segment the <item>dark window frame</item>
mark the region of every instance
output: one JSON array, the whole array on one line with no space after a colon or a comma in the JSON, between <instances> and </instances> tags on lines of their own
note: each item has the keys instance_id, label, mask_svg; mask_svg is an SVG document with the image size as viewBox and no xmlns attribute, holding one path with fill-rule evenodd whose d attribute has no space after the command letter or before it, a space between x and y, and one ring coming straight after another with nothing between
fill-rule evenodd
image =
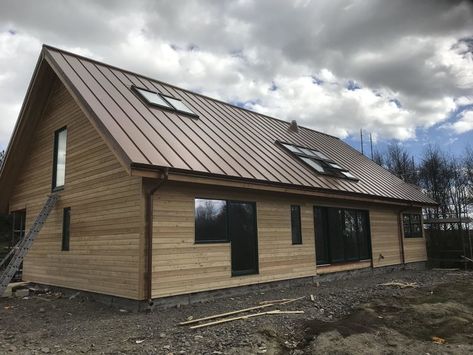
<instances>
[{"instance_id":1,"label":"dark window frame","mask_svg":"<svg viewBox=\"0 0 473 355\"><path fill-rule=\"evenodd\" d=\"M419 213L403 213L402 217L402 221L403 233L404 238L422 238L424 237L423 232L422 215ZM417 232L413 232L414 229L413 226L418 225L419 231ZM418 222L414 221L413 220L413 216L418 216ZM405 217L407 217L407 224L406 222ZM406 230L406 226L407 228L409 230Z\"/></svg>"},{"instance_id":2,"label":"dark window frame","mask_svg":"<svg viewBox=\"0 0 473 355\"><path fill-rule=\"evenodd\" d=\"M336 207L319 205L313 205L314 215L314 230L316 241L315 239L316 266L323 266L361 262L372 260L372 246L371 229L369 209ZM355 212L356 218L356 228L358 253L359 257L355 259L351 259L347 258L347 254L345 249L346 245L346 240L343 241L344 245L343 250L344 256L342 261L333 261L332 254L333 250L332 249L333 239L328 228L329 220L329 209L335 210L343 216L345 216L345 211ZM320 237L317 233L323 228L324 237L324 242L326 258L323 262L319 262L319 259L317 249L317 242ZM366 251L369 256L368 258L361 258L361 245L362 245L360 237L362 233L367 235L365 235L367 245ZM315 218L317 214L316 212L319 208L322 212L324 219L322 223ZM359 220L358 217L364 215L365 219L362 220L363 228L360 232ZM339 225L339 231L343 234L345 226Z\"/></svg>"},{"instance_id":3,"label":"dark window frame","mask_svg":"<svg viewBox=\"0 0 473 355\"><path fill-rule=\"evenodd\" d=\"M12 217L11 221L12 223L12 233L10 243L10 247L12 247L16 244L23 238L25 237L26 233L26 209L18 209L20 210L11 211L10 213ZM17 228L17 216L21 216L20 221L20 228Z\"/></svg>"},{"instance_id":4,"label":"dark window frame","mask_svg":"<svg viewBox=\"0 0 473 355\"><path fill-rule=\"evenodd\" d=\"M232 269L232 277L234 277L256 275L260 273L259 257L258 230L258 218L257 205L256 201L233 200L225 200L229 203L238 203L249 204L253 205L254 215L254 224L253 228L254 228L256 234L255 243L254 248L255 246L255 253L256 263L254 272L236 272ZM227 230L229 224L227 221ZM229 235L229 231L227 235ZM228 215L227 220L228 222ZM228 241L231 242L231 240Z\"/></svg>"},{"instance_id":5,"label":"dark window frame","mask_svg":"<svg viewBox=\"0 0 473 355\"><path fill-rule=\"evenodd\" d=\"M65 183L62 185L57 186L57 172L58 156L59 134L65 131L66 133L66 153L67 151L67 126L57 129L54 133L54 139L53 160L52 185L52 191L54 192L64 190Z\"/></svg>"},{"instance_id":6,"label":"dark window frame","mask_svg":"<svg viewBox=\"0 0 473 355\"><path fill-rule=\"evenodd\" d=\"M301 206L299 205L292 205L290 206L291 218L291 229L292 245L303 245L302 234L301 211Z\"/></svg>"},{"instance_id":7,"label":"dark window frame","mask_svg":"<svg viewBox=\"0 0 473 355\"><path fill-rule=\"evenodd\" d=\"M338 163L328 158L315 157L306 153L301 149L309 150L325 155L325 154L315 149L304 147L294 144L280 141L276 141L276 144L280 146L284 150L297 159L305 166L315 173L330 177L341 178L341 179L350 180L356 182L360 180L353 175L351 171L343 167ZM303 159L308 159L316 163L321 166L325 170L322 172L317 170ZM292 146L296 148L300 152L295 152L286 146ZM339 165L341 169L335 167L329 164L334 164ZM344 175L343 173L348 173L354 177Z\"/></svg>"},{"instance_id":8,"label":"dark window frame","mask_svg":"<svg viewBox=\"0 0 473 355\"><path fill-rule=\"evenodd\" d=\"M211 244L226 243L230 243L229 237L228 224L228 204L229 200L223 199L213 198L195 197L194 200L194 244ZM196 200L224 201L225 203L225 238L217 240L212 240L198 239L197 236L197 229L196 227L197 223L196 219L197 217L195 211L195 206Z\"/></svg>"},{"instance_id":9,"label":"dark window frame","mask_svg":"<svg viewBox=\"0 0 473 355\"><path fill-rule=\"evenodd\" d=\"M70 251L70 236L71 214L71 207L67 207L63 209L63 217L62 234L62 238L61 251Z\"/></svg>"},{"instance_id":10,"label":"dark window frame","mask_svg":"<svg viewBox=\"0 0 473 355\"><path fill-rule=\"evenodd\" d=\"M188 116L189 118L198 119L199 115L195 113L191 113L184 111L179 110L174 107L166 98L167 97L183 102L185 105L185 101L178 98L173 97L169 95L162 94L162 93L145 88L132 85L131 90L144 104L152 106L171 113L175 113L181 115ZM146 91L157 95L165 101L170 107L163 106L148 100L146 97L141 94L139 90ZM186 105L184 106L188 107L190 111L191 109Z\"/></svg>"}]
</instances>

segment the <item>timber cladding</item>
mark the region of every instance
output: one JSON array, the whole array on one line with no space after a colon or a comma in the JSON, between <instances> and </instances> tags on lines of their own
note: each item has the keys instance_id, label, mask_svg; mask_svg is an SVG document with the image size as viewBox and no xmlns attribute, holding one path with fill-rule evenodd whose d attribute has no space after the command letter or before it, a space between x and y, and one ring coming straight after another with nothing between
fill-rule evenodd
<instances>
[{"instance_id":1,"label":"timber cladding","mask_svg":"<svg viewBox=\"0 0 473 355\"><path fill-rule=\"evenodd\" d=\"M54 133L58 128L67 127L67 145L65 186L56 205L24 261L24 279L28 281L120 296L135 299L143 298L144 280L143 273L144 219L141 178L129 176L125 170L76 104L63 85L57 80L53 88L43 116L37 126L29 148L29 153L23 163L10 200L10 211L26 208L26 228L32 224L51 190L53 163ZM70 251L61 251L63 211L67 207L71 207Z\"/></svg>"},{"instance_id":2,"label":"timber cladding","mask_svg":"<svg viewBox=\"0 0 473 355\"><path fill-rule=\"evenodd\" d=\"M167 182L154 194L152 297L155 298L243 285L310 276L318 274L370 267L372 261L363 261L345 264L315 267L315 243L313 205L334 206L369 209L370 215L373 263L373 267L401 264L399 232L399 207L394 207L375 205L366 206L342 201L315 201L307 198L290 195L251 191L172 182ZM230 243L195 244L195 229L194 204L195 198L209 198L256 202L257 212L259 267L259 274L232 277ZM290 205L301 205L302 245L292 245ZM408 261L426 260L426 256L416 251L421 243L417 242L416 246L407 252L418 255ZM381 253L383 258L378 258Z\"/></svg>"}]
</instances>

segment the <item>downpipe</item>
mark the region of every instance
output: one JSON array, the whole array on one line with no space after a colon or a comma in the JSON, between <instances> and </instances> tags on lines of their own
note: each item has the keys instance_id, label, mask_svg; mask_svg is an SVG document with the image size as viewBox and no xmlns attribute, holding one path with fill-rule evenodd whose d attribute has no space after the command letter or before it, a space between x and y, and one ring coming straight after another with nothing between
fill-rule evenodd
<instances>
[{"instance_id":1,"label":"downpipe","mask_svg":"<svg viewBox=\"0 0 473 355\"><path fill-rule=\"evenodd\" d=\"M146 298L148 301L148 305L150 308L153 306L152 293L152 267L153 265L152 260L153 256L152 252L153 240L153 213L154 207L153 198L156 191L161 188L168 179L169 171L167 167L161 175L158 182L153 186L146 191L146 200L145 204L146 218L146 228L145 232L146 238L146 248L147 252L146 269L145 276L146 274Z\"/></svg>"}]
</instances>

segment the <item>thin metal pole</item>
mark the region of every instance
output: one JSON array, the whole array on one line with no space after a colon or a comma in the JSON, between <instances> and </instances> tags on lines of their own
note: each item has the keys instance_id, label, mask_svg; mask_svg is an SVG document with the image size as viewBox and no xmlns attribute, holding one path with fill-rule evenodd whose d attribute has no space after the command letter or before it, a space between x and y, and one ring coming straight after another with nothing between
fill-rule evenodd
<instances>
[{"instance_id":1,"label":"thin metal pole","mask_svg":"<svg viewBox=\"0 0 473 355\"><path fill-rule=\"evenodd\" d=\"M360 130L361 146L361 153L364 154L363 139L363 131L361 128Z\"/></svg>"},{"instance_id":2,"label":"thin metal pole","mask_svg":"<svg viewBox=\"0 0 473 355\"><path fill-rule=\"evenodd\" d=\"M369 135L370 139L370 144L371 154L371 158L373 161L373 143L372 139L372 135L371 131Z\"/></svg>"}]
</instances>

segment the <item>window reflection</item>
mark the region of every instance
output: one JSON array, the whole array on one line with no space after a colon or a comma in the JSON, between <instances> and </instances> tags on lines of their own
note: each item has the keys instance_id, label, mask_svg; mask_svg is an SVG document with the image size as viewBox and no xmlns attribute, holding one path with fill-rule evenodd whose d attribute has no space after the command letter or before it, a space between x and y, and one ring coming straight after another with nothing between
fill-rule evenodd
<instances>
[{"instance_id":1,"label":"window reflection","mask_svg":"<svg viewBox=\"0 0 473 355\"><path fill-rule=\"evenodd\" d=\"M199 199L195 199L195 223L196 241L224 241L228 240L226 223L227 215L226 200Z\"/></svg>"}]
</instances>

